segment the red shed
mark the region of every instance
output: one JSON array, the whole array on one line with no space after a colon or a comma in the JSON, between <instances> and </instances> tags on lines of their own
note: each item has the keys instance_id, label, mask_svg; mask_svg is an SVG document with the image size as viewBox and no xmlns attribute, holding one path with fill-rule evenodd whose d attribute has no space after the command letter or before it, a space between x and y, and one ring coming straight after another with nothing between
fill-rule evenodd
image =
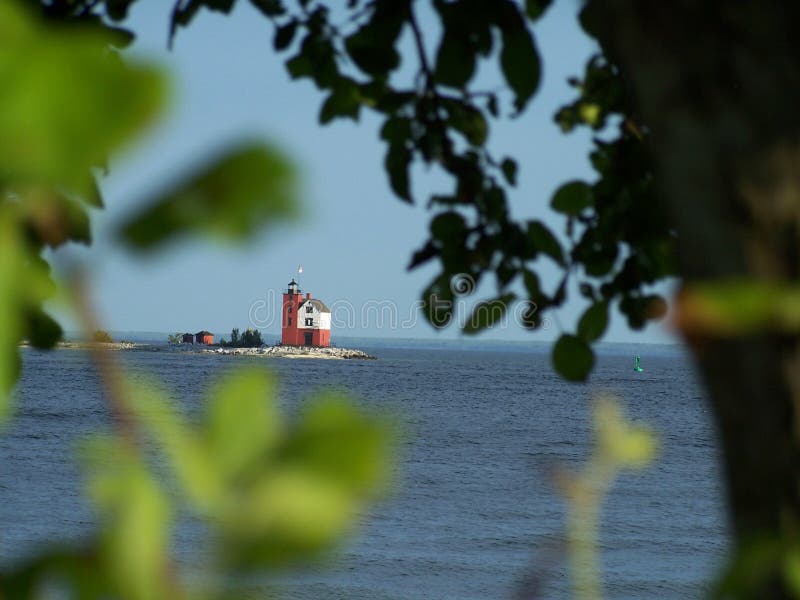
<instances>
[{"instance_id":1,"label":"red shed","mask_svg":"<svg viewBox=\"0 0 800 600\"><path fill-rule=\"evenodd\" d=\"M182 343L194 343L194 335L190 333L184 333L182 336Z\"/></svg>"},{"instance_id":2,"label":"red shed","mask_svg":"<svg viewBox=\"0 0 800 600\"><path fill-rule=\"evenodd\" d=\"M214 343L214 338L213 334L205 330L195 333L195 339L196 343L201 344L205 344L209 345Z\"/></svg>"}]
</instances>

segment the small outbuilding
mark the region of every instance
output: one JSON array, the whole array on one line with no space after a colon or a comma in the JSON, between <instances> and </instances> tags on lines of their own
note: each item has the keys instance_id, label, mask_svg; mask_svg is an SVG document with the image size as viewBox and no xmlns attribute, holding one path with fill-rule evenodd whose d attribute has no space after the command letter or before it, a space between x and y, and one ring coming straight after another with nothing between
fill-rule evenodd
<instances>
[{"instance_id":1,"label":"small outbuilding","mask_svg":"<svg viewBox=\"0 0 800 600\"><path fill-rule=\"evenodd\" d=\"M210 345L214 343L214 337L212 333L205 330L195 333L195 342L198 344L203 344Z\"/></svg>"},{"instance_id":2,"label":"small outbuilding","mask_svg":"<svg viewBox=\"0 0 800 600\"><path fill-rule=\"evenodd\" d=\"M194 335L190 333L183 333L181 339L182 343L194 343Z\"/></svg>"}]
</instances>

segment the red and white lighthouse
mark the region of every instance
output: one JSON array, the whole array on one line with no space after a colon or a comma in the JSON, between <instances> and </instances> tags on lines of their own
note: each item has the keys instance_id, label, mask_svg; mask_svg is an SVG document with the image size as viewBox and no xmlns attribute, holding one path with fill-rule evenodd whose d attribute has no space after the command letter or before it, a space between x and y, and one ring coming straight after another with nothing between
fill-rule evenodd
<instances>
[{"instance_id":1,"label":"red and white lighthouse","mask_svg":"<svg viewBox=\"0 0 800 600\"><path fill-rule=\"evenodd\" d=\"M281 344L291 346L309 346L326 347L330 346L331 313L329 308L320 300L312 298L310 293L303 295L296 281L292 279L288 286L287 292L283 294L282 323L282 331Z\"/></svg>"}]
</instances>

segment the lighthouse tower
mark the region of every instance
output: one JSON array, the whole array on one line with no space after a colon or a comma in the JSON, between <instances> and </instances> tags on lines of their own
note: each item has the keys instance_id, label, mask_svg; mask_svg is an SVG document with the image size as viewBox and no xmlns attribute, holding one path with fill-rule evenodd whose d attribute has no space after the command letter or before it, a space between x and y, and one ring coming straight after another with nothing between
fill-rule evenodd
<instances>
[{"instance_id":1,"label":"lighthouse tower","mask_svg":"<svg viewBox=\"0 0 800 600\"><path fill-rule=\"evenodd\" d=\"M320 300L312 298L310 293L303 295L296 280L292 279L283 295L281 344L291 346L309 346L326 347L330 346L331 313L329 308Z\"/></svg>"}]
</instances>

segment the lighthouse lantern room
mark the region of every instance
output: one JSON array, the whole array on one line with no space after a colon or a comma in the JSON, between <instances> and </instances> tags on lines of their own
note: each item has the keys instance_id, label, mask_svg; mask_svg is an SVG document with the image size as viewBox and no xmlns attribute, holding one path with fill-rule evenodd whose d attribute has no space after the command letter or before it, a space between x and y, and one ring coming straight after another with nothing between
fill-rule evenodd
<instances>
[{"instance_id":1,"label":"lighthouse lantern room","mask_svg":"<svg viewBox=\"0 0 800 600\"><path fill-rule=\"evenodd\" d=\"M296 281L292 279L283 295L282 322L282 331L281 344L291 346L309 346L326 347L330 346L331 312L324 302L314 298L308 292L304 297Z\"/></svg>"}]
</instances>

